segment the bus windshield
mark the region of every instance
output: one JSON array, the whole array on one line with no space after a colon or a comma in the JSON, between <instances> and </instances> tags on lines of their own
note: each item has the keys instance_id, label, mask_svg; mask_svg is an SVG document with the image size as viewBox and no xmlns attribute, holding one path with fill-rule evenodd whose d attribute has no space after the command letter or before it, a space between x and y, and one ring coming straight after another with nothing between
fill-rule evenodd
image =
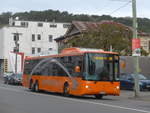
<instances>
[{"instance_id":1,"label":"bus windshield","mask_svg":"<svg viewBox=\"0 0 150 113\"><path fill-rule=\"evenodd\" d=\"M110 54L94 53L89 53L85 54L85 71L84 78L85 80L102 81L114 81L119 80L119 56L117 55Z\"/></svg>"}]
</instances>

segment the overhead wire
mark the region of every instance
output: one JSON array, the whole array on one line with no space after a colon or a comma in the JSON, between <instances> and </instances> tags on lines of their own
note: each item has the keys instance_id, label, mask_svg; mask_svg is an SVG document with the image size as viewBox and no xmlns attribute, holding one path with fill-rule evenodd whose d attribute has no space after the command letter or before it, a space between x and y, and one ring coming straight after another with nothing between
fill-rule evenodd
<instances>
[{"instance_id":1,"label":"overhead wire","mask_svg":"<svg viewBox=\"0 0 150 113\"><path fill-rule=\"evenodd\" d=\"M110 13L108 14L110 15L114 13L123 8L130 4L132 1L129 1L120 7L114 10Z\"/></svg>"},{"instance_id":2,"label":"overhead wire","mask_svg":"<svg viewBox=\"0 0 150 113\"><path fill-rule=\"evenodd\" d=\"M125 4L114 10L110 13L107 15L111 15L121 9L125 7L131 3L133 1L129 0L131 1L127 0L111 0L109 1L120 2L126 2ZM95 21L97 20L93 17L91 16L93 15L89 15L89 18L94 21ZM99 11L101 11L105 8L106 8L106 5L104 5L105 7L104 7ZM127 1L128 1L129 2L127 2ZM107 4L108 6L108 3Z\"/></svg>"},{"instance_id":3,"label":"overhead wire","mask_svg":"<svg viewBox=\"0 0 150 113\"><path fill-rule=\"evenodd\" d=\"M106 4L104 4L102 8L99 10L98 9L99 12L103 10L107 7L108 7L108 5L110 1L108 0ZM96 22L97 20L93 17L91 17L95 15L90 15L88 16L92 21Z\"/></svg>"}]
</instances>

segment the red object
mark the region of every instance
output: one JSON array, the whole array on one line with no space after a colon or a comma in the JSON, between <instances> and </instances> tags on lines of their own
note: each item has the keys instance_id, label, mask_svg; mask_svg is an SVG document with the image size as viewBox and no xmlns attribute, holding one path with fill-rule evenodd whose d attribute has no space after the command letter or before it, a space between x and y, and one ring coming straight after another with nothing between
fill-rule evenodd
<instances>
[{"instance_id":1,"label":"red object","mask_svg":"<svg viewBox=\"0 0 150 113\"><path fill-rule=\"evenodd\" d=\"M10 53L16 53L14 54L18 53L16 54L21 55L21 70L23 73L24 63L24 53L22 52L13 52L13 51Z\"/></svg>"},{"instance_id":2,"label":"red object","mask_svg":"<svg viewBox=\"0 0 150 113\"><path fill-rule=\"evenodd\" d=\"M135 38L133 39L132 40L132 50L134 50L140 48L140 39L139 38Z\"/></svg>"}]
</instances>

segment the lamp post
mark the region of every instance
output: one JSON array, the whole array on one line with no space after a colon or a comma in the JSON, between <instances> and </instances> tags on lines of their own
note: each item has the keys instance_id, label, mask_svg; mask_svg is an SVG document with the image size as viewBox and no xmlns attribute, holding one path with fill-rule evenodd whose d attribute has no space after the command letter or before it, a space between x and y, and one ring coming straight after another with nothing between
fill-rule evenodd
<instances>
[{"instance_id":1,"label":"lamp post","mask_svg":"<svg viewBox=\"0 0 150 113\"><path fill-rule=\"evenodd\" d=\"M22 35L18 33L13 33L14 35L15 47L14 51L15 49L14 53L15 51L15 74L17 74L17 64L18 66L17 62L18 58L17 60L17 54L19 51L19 44L18 43L19 39L19 35Z\"/></svg>"}]
</instances>

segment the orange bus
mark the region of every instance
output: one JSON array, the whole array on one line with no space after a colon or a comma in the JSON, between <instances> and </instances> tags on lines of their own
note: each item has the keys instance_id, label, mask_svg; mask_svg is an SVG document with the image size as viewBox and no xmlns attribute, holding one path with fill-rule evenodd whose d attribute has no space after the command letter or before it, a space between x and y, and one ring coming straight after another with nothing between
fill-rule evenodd
<instances>
[{"instance_id":1,"label":"orange bus","mask_svg":"<svg viewBox=\"0 0 150 113\"><path fill-rule=\"evenodd\" d=\"M98 49L94 49L74 48L69 48L62 50L61 54L55 55L46 56L30 57L26 57L25 60L24 67L23 82L23 86L28 88L32 90L33 91L46 90L44 91L56 92L64 94L65 96L72 95L82 96L85 95L93 95L97 98L101 98L106 95L115 95L119 96L120 94L119 70L119 57L118 53L114 52L109 52Z\"/></svg>"}]
</instances>

